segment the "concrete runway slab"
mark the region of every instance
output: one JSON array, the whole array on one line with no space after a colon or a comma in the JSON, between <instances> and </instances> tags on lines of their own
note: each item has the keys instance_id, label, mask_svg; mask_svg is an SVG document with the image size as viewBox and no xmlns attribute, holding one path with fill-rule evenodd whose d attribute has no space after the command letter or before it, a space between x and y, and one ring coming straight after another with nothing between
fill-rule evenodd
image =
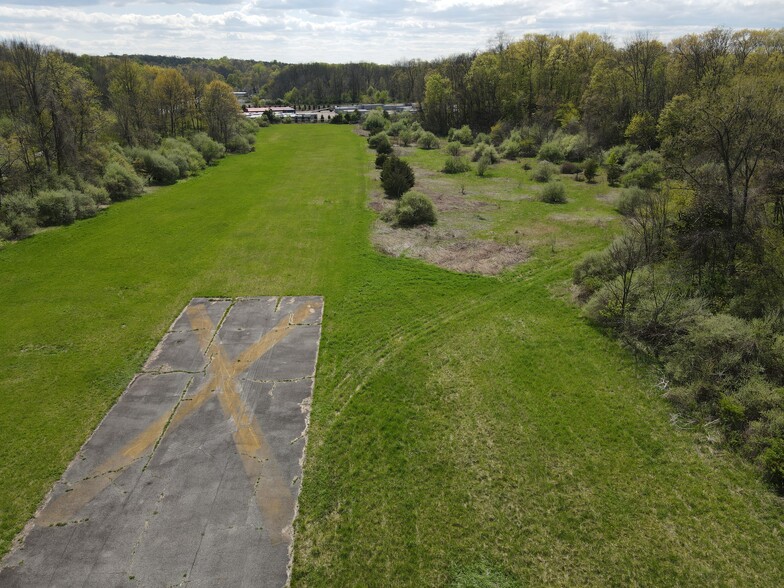
<instances>
[{"instance_id":1,"label":"concrete runway slab","mask_svg":"<svg viewBox=\"0 0 784 588\"><path fill-rule=\"evenodd\" d=\"M278 587L286 585L293 523L302 474L306 435L320 336L323 302L320 297L265 297L233 299L194 299L179 316L137 375L58 481L44 504L2 564L0 586L101 586L249 586Z\"/></svg>"}]
</instances>

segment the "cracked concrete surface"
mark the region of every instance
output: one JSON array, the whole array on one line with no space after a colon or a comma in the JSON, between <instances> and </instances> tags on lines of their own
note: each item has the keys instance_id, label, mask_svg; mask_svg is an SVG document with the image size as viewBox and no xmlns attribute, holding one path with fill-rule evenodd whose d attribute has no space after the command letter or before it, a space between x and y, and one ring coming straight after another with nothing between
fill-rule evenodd
<instances>
[{"instance_id":1,"label":"cracked concrete surface","mask_svg":"<svg viewBox=\"0 0 784 588\"><path fill-rule=\"evenodd\" d=\"M320 334L323 302L320 297L268 297L233 299L195 299L187 306L67 470L0 568L1 586L284 586L287 581L292 527L301 480L306 436Z\"/></svg>"}]
</instances>

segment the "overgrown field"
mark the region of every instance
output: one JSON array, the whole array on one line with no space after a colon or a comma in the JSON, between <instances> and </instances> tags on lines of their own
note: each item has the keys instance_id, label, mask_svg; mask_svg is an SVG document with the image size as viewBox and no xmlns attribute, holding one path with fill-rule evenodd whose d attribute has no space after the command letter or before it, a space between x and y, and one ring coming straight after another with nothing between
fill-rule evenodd
<instances>
[{"instance_id":1,"label":"overgrown field","mask_svg":"<svg viewBox=\"0 0 784 588\"><path fill-rule=\"evenodd\" d=\"M0 495L2 552L190 297L322 293L326 306L295 552L293 585L332 586L421 585L783 585L784 581L784 505L760 483L752 470L728 456L710 454L700 442L702 432L674 427L648 367L639 365L612 341L587 325L561 292L580 253L607 241L607 227L597 225L551 244L545 238L529 262L496 278L455 274L414 260L384 257L373 250L368 239L374 215L366 206L372 155L347 127L283 125L262 130L255 154L231 158L191 180L112 207L94 219L44 233L0 251ZM508 210L489 231L534 230L534 224ZM586 200L599 194L584 187Z\"/></svg>"}]
</instances>

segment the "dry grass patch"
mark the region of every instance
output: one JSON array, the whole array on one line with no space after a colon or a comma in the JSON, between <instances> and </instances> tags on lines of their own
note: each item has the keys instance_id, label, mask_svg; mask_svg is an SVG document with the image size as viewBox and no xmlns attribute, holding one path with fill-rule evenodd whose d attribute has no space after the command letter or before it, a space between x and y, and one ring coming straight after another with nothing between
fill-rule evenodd
<instances>
[{"instance_id":1,"label":"dry grass patch","mask_svg":"<svg viewBox=\"0 0 784 588\"><path fill-rule=\"evenodd\" d=\"M596 200L600 202L612 205L616 205L620 196L620 190L616 189L611 189L610 191L596 196Z\"/></svg>"},{"instance_id":2,"label":"dry grass patch","mask_svg":"<svg viewBox=\"0 0 784 588\"><path fill-rule=\"evenodd\" d=\"M556 222L577 223L583 223L599 227L604 227L608 224L616 220L616 217L610 216L583 215L577 214L559 213L549 214L548 218Z\"/></svg>"},{"instance_id":3,"label":"dry grass patch","mask_svg":"<svg viewBox=\"0 0 784 588\"><path fill-rule=\"evenodd\" d=\"M377 220L372 238L374 246L383 253L396 257L402 256L416 258L446 269L466 273L489 275L496 275L525 261L530 256L530 251L527 247L516 244L503 244L492 241L469 238L464 231L439 227L419 227L412 229L403 229L391 227Z\"/></svg>"}]
</instances>

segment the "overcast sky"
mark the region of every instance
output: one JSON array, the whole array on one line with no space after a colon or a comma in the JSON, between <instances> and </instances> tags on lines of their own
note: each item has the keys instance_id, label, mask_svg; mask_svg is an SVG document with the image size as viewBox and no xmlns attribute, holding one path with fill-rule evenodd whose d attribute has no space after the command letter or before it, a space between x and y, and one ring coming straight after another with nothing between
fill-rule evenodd
<instances>
[{"instance_id":1,"label":"overcast sky","mask_svg":"<svg viewBox=\"0 0 784 588\"><path fill-rule=\"evenodd\" d=\"M502 30L513 40L530 31L567 34L583 30L607 34L619 45L637 32L647 32L665 42L677 36L721 26L736 28L784 27L784 0L627 0L562 0L555 2L536 0L251 0L134 0L0 0L0 37L34 40L76 53L102 54L156 54L201 57L230 57L289 62L328 62L371 61L387 64L403 58L433 58L487 47L488 40Z\"/></svg>"}]
</instances>

